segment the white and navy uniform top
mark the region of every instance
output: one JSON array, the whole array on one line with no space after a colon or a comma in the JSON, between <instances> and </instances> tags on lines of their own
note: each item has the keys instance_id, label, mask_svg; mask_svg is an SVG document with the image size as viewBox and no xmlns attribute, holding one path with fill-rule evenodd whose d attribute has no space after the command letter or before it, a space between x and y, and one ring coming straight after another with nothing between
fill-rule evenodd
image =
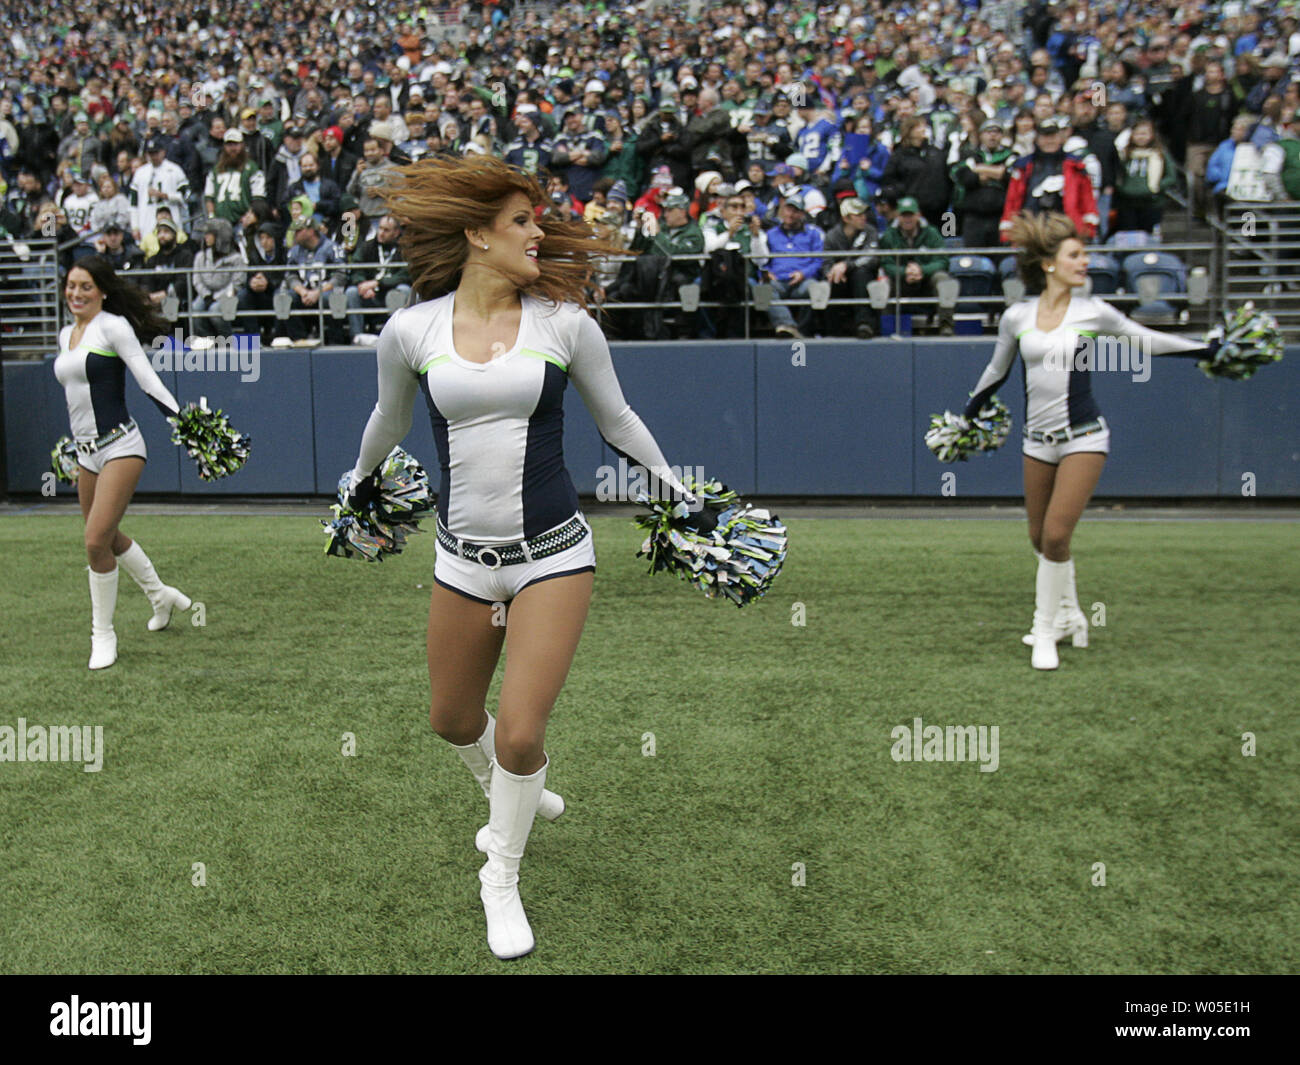
<instances>
[{"instance_id":1,"label":"white and navy uniform top","mask_svg":"<svg viewBox=\"0 0 1300 1065\"><path fill-rule=\"evenodd\" d=\"M415 394L422 391L428 407L441 470L438 519L452 535L471 542L502 543L530 539L571 519L579 509L577 494L563 460L563 394L570 381L578 390L606 443L624 458L678 488L652 435L625 400L614 370L608 344L597 323L575 303L551 304L523 294L519 330L513 347L483 364L464 359L455 351L452 333L455 292L396 311L384 328L377 343L378 401L368 421L350 483L353 488L376 468L409 431Z\"/></svg>"},{"instance_id":2,"label":"white and navy uniform top","mask_svg":"<svg viewBox=\"0 0 1300 1065\"><path fill-rule=\"evenodd\" d=\"M73 438L79 442L96 440L131 420L125 402L125 374L129 370L137 383L165 415L176 414L179 408L175 399L159 378L127 318L102 310L86 325L77 348L69 348L73 325L64 326L59 335L59 353L54 362L55 375L65 391Z\"/></svg>"},{"instance_id":3,"label":"white and navy uniform top","mask_svg":"<svg viewBox=\"0 0 1300 1065\"><path fill-rule=\"evenodd\" d=\"M972 419L987 400L998 391L1009 375L1017 352L1021 357L1026 412L1024 428L1029 431L1051 432L1088 424L1102 415L1092 392L1092 374L1102 360L1076 358L1087 338L1108 337L1128 338L1130 344L1144 344L1146 354L1157 355L1205 349L1204 342L1151 330L1137 323L1098 298L1073 296L1060 325L1046 333L1036 325L1041 296L1035 296L1011 305L1002 316L993 356L982 374L964 414Z\"/></svg>"}]
</instances>

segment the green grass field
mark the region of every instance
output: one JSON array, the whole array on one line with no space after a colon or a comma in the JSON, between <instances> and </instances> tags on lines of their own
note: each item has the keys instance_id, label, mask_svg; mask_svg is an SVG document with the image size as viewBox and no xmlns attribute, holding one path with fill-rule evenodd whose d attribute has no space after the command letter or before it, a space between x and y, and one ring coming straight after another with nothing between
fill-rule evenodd
<instances>
[{"instance_id":1,"label":"green grass field","mask_svg":"<svg viewBox=\"0 0 1300 1065\"><path fill-rule=\"evenodd\" d=\"M424 634L435 546L430 535L382 567L326 558L312 518L129 515L126 524L168 579L205 604L206 624L146 633L147 600L123 573L117 619L120 661L108 671L89 673L89 599L77 516L16 515L0 519L7 578L0 587L0 724L102 724L104 767L0 762L0 970L9 973L567 972L572 973L1272 973L1297 971L1297 675L1300 569L1294 524L1086 522L1076 536L1080 600L1107 612L1087 651L1064 647L1058 673L1034 673L1019 639L1032 615L1033 565L1021 522L793 519L791 556L771 595L743 612L644 569L628 519L595 518L600 564L589 625L548 734L549 784L567 797L569 813L535 828L523 866L522 896L539 942L535 955L503 965L486 948L473 841L487 804L454 753L428 729ZM920 716L926 724L999 726L1000 768L983 774L975 762L894 762L891 730ZM192 884L195 862L206 864L206 886ZM1257 755L1242 756L1245 732L1254 733Z\"/></svg>"}]
</instances>

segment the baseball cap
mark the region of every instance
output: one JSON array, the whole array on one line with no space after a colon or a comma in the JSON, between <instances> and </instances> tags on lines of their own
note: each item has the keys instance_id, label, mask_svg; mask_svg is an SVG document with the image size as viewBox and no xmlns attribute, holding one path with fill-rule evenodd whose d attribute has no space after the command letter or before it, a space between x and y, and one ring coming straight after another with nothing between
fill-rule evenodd
<instances>
[{"instance_id":1,"label":"baseball cap","mask_svg":"<svg viewBox=\"0 0 1300 1065\"><path fill-rule=\"evenodd\" d=\"M378 121L371 124L368 131L368 136L379 140L393 141L395 139L392 124L386 121Z\"/></svg>"},{"instance_id":2,"label":"baseball cap","mask_svg":"<svg viewBox=\"0 0 1300 1065\"><path fill-rule=\"evenodd\" d=\"M1037 133L1048 134L1063 132L1067 128L1067 124L1063 118L1056 116L1050 116L1038 124L1037 129Z\"/></svg>"},{"instance_id":3,"label":"baseball cap","mask_svg":"<svg viewBox=\"0 0 1300 1065\"><path fill-rule=\"evenodd\" d=\"M242 144L244 139L241 131L236 129L226 131L223 137L223 143L235 143Z\"/></svg>"},{"instance_id":4,"label":"baseball cap","mask_svg":"<svg viewBox=\"0 0 1300 1065\"><path fill-rule=\"evenodd\" d=\"M660 206L666 210L674 208L687 208L690 202L687 196L679 192L674 192L664 197L660 202Z\"/></svg>"},{"instance_id":5,"label":"baseball cap","mask_svg":"<svg viewBox=\"0 0 1300 1065\"><path fill-rule=\"evenodd\" d=\"M796 209L802 211L806 210L804 196L798 191L794 191L783 197L783 202Z\"/></svg>"},{"instance_id":6,"label":"baseball cap","mask_svg":"<svg viewBox=\"0 0 1300 1065\"><path fill-rule=\"evenodd\" d=\"M249 108L244 108L240 114L240 119L245 120L251 118L256 118L257 116L256 110Z\"/></svg>"},{"instance_id":7,"label":"baseball cap","mask_svg":"<svg viewBox=\"0 0 1300 1065\"><path fill-rule=\"evenodd\" d=\"M282 135L284 137L289 137L300 138L304 135L301 129L293 125L289 125L284 128Z\"/></svg>"},{"instance_id":8,"label":"baseball cap","mask_svg":"<svg viewBox=\"0 0 1300 1065\"><path fill-rule=\"evenodd\" d=\"M904 196L898 201L897 208L897 213L902 214L920 214L919 205L916 199L910 196Z\"/></svg>"},{"instance_id":9,"label":"baseball cap","mask_svg":"<svg viewBox=\"0 0 1300 1065\"><path fill-rule=\"evenodd\" d=\"M990 118L980 125L980 131L983 132L992 129L1002 132L1005 130L1004 124L995 118Z\"/></svg>"},{"instance_id":10,"label":"baseball cap","mask_svg":"<svg viewBox=\"0 0 1300 1065\"><path fill-rule=\"evenodd\" d=\"M104 232L124 232L124 229L120 222L111 219L104 227Z\"/></svg>"},{"instance_id":11,"label":"baseball cap","mask_svg":"<svg viewBox=\"0 0 1300 1065\"><path fill-rule=\"evenodd\" d=\"M144 145L144 150L148 153L156 151L165 150L166 146L162 138L158 136L151 136L146 141Z\"/></svg>"},{"instance_id":12,"label":"baseball cap","mask_svg":"<svg viewBox=\"0 0 1300 1065\"><path fill-rule=\"evenodd\" d=\"M672 99L665 98L660 101L658 108L661 111L667 112L676 111L677 107L676 103Z\"/></svg>"},{"instance_id":13,"label":"baseball cap","mask_svg":"<svg viewBox=\"0 0 1300 1065\"><path fill-rule=\"evenodd\" d=\"M810 188L805 191L803 195L803 208L809 213L813 215L817 215L826 208L827 204L824 196L818 189Z\"/></svg>"},{"instance_id":14,"label":"baseball cap","mask_svg":"<svg viewBox=\"0 0 1300 1065\"><path fill-rule=\"evenodd\" d=\"M752 110L754 115L771 114L771 104L765 99L756 102Z\"/></svg>"},{"instance_id":15,"label":"baseball cap","mask_svg":"<svg viewBox=\"0 0 1300 1065\"><path fill-rule=\"evenodd\" d=\"M171 219L164 217L157 217L155 224L156 229L166 228L170 229L174 233L180 232L177 224Z\"/></svg>"},{"instance_id":16,"label":"baseball cap","mask_svg":"<svg viewBox=\"0 0 1300 1065\"><path fill-rule=\"evenodd\" d=\"M603 94L605 90L605 83L598 79L592 79L587 82L584 89L584 93L598 93Z\"/></svg>"},{"instance_id":17,"label":"baseball cap","mask_svg":"<svg viewBox=\"0 0 1300 1065\"><path fill-rule=\"evenodd\" d=\"M795 153L788 156L785 161L786 165L792 168L796 167L807 171L809 168L807 159L801 154Z\"/></svg>"},{"instance_id":18,"label":"baseball cap","mask_svg":"<svg viewBox=\"0 0 1300 1065\"><path fill-rule=\"evenodd\" d=\"M850 196L840 202L840 212L841 216L852 214L864 214L867 210L867 206L865 202L856 196Z\"/></svg>"}]
</instances>

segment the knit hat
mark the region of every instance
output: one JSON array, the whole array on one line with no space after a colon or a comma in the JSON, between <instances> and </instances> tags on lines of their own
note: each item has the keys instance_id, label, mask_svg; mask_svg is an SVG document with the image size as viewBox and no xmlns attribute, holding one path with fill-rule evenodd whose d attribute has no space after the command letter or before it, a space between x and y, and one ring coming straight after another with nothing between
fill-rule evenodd
<instances>
[{"instance_id":1,"label":"knit hat","mask_svg":"<svg viewBox=\"0 0 1300 1065\"><path fill-rule=\"evenodd\" d=\"M723 177L719 171L709 170L701 173L695 178L695 187L697 192L701 194L706 193L711 182L715 180L719 180Z\"/></svg>"},{"instance_id":2,"label":"knit hat","mask_svg":"<svg viewBox=\"0 0 1300 1065\"><path fill-rule=\"evenodd\" d=\"M628 189L625 180L619 179L614 184L607 195L607 203L610 204L618 203L627 204L629 201Z\"/></svg>"}]
</instances>

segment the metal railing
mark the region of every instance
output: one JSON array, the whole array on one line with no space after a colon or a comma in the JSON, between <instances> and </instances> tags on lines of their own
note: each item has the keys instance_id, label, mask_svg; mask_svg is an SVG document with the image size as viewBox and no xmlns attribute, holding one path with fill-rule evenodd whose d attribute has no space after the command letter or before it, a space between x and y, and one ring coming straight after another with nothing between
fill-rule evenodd
<instances>
[{"instance_id":1,"label":"metal railing","mask_svg":"<svg viewBox=\"0 0 1300 1065\"><path fill-rule=\"evenodd\" d=\"M33 238L27 241L0 241L0 354L7 358L42 356L57 349L63 303L59 291L60 280L56 242L50 238Z\"/></svg>"},{"instance_id":2,"label":"metal railing","mask_svg":"<svg viewBox=\"0 0 1300 1065\"><path fill-rule=\"evenodd\" d=\"M1224 308L1250 299L1276 314L1289 340L1300 337L1300 204L1229 204L1224 220L1211 219L1211 242L1154 243L1143 247L1090 246L1089 252L1111 255L1119 268L1118 292L1097 294L1129 313L1165 304L1165 314L1140 318L1151 323L1189 329L1211 324ZM612 312L658 311L676 320L668 331L690 336L715 335L720 312L740 312L740 335L747 339L772 323L771 307L817 311L819 324L826 312L853 311L869 304L874 316L892 315L894 336L904 335L906 317L919 314L978 323L980 329L995 327L999 310L1025 294L1017 281L997 271L987 295L962 292L959 282L931 295L905 295L882 281L877 267L865 300L832 293L829 285L810 286L810 293L796 298L781 295L755 273L757 258L764 268L783 258L819 258L824 264L867 256L881 261L940 256L952 266L983 255L997 266L1014 252L1006 247L896 250L872 248L820 253L788 252L748 258L748 275L743 294L735 302L701 299L700 280L708 254L665 256L675 263L689 263L689 283L667 292L665 299L594 300L595 307ZM331 332L353 334L346 324L350 315L360 315L367 332L375 333L395 308L408 302L409 294L399 293L372 307L349 307L338 274L365 273L384 265L353 263L318 268L334 278L335 295L326 294L313 306L250 307L228 297L198 311L195 306L194 269L130 270L131 276L140 280L163 274L175 280L160 309L166 319L185 326L192 335L209 335L205 317L233 332L240 326L259 328L274 318L276 332L287 332L294 320L310 320L306 331L323 342ZM56 351L58 329L67 319L51 241L28 241L27 260L20 260L11 241L0 244L0 324L6 357L39 357ZM1188 271L1184 292L1163 292L1158 281L1126 290L1122 267L1128 255L1149 252L1172 253L1184 263L1196 257L1208 258L1209 266ZM294 275L302 268L239 265L203 273ZM834 335L852 336L851 325Z\"/></svg>"}]
</instances>

